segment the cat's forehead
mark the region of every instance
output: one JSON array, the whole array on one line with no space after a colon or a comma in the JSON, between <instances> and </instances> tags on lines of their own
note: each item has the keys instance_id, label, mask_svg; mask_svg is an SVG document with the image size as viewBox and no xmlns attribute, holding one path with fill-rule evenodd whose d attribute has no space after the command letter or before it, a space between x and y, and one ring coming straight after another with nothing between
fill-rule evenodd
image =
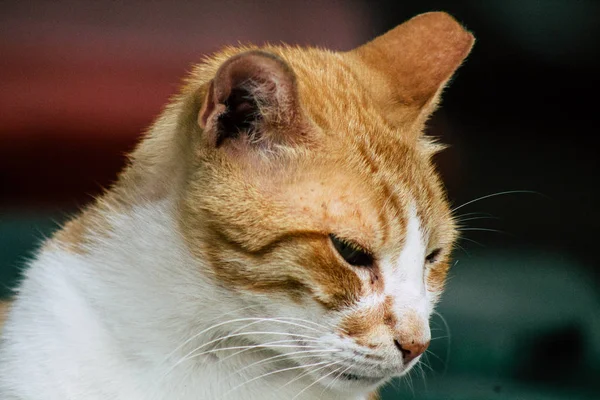
<instances>
[{"instance_id":1,"label":"cat's forehead","mask_svg":"<svg viewBox=\"0 0 600 400\"><path fill-rule=\"evenodd\" d=\"M316 229L323 232L332 232L348 238L352 238L366 247L382 249L387 248L396 250L403 244L409 217L418 219L425 235L442 234L449 215L447 206L444 201L437 180L431 178L416 154L408 149L398 149L398 158L395 162L391 157L382 161L369 149L348 148L335 155L321 154L322 159L315 158L305 159L293 174L282 173L283 179L273 182L276 203L283 204L285 221L294 221L295 226L302 225L309 229Z\"/></svg>"},{"instance_id":2,"label":"cat's forehead","mask_svg":"<svg viewBox=\"0 0 600 400\"><path fill-rule=\"evenodd\" d=\"M392 125L373 96L373 91L387 84L379 79L376 71L369 70L367 74L360 70L365 66L355 64L343 54L313 49L293 49L292 54L284 53L297 76L300 95L305 112L324 136L321 142L329 159L334 160L325 168L333 198L345 198L344 204L349 205L351 210L362 207L362 211L352 211L354 218L377 228L379 236L392 225L397 225L395 231L389 233L398 244L403 236L408 215L413 213L423 226L424 233L429 234L445 228L440 223L449 219L450 214L439 180L431 162L432 153L429 140L418 132L422 127L398 118ZM376 217L365 211L370 206ZM414 140L414 136L421 136L420 140ZM436 224L442 227L436 230Z\"/></svg>"},{"instance_id":3,"label":"cat's forehead","mask_svg":"<svg viewBox=\"0 0 600 400\"><path fill-rule=\"evenodd\" d=\"M382 83L373 81L377 75L377 71L369 71L367 80L361 72L360 65L353 63L345 54L316 49L282 48L271 49L287 61L296 75L300 99L304 110L316 125L332 134L338 133L343 135L350 132L365 135L372 134L374 139L383 138L385 134L393 134L397 129L389 125L381 112L381 108L376 105L372 95L373 85Z\"/></svg>"},{"instance_id":4,"label":"cat's forehead","mask_svg":"<svg viewBox=\"0 0 600 400\"><path fill-rule=\"evenodd\" d=\"M280 58L293 72L302 114L308 119L313 147L304 153L294 148L292 158L300 158L299 163L293 162L285 166L285 171L277 162L264 176L255 169L242 167L239 179L228 179L227 185L237 182L250 182L261 190L266 187L272 189L263 192L264 203L275 204L274 214L282 229L291 226L328 231L346 231L350 237L361 236L371 243L380 242L401 243L406 216L412 204L425 232L436 230L432 225L449 216L438 179L429 161L430 156L423 141L414 139L421 128L418 124L404 123L402 117L389 121L380 102L376 99L377 89L387 90L388 83L381 79L378 72L350 58L348 54L310 48L266 46L263 50ZM228 48L198 69L198 76L212 76L221 64L231 57L256 48ZM285 132L285 136L297 136L295 132ZM240 204L247 204L246 200L240 199ZM235 193L244 194L243 189Z\"/></svg>"}]
</instances>

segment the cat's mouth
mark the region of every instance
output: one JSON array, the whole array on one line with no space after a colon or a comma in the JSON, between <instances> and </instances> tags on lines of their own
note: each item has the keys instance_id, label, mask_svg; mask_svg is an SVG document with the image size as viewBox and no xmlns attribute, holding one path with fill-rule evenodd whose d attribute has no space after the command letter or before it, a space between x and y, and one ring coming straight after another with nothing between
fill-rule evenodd
<instances>
[{"instance_id":1,"label":"cat's mouth","mask_svg":"<svg viewBox=\"0 0 600 400\"><path fill-rule=\"evenodd\" d=\"M359 375L351 373L344 373L340 375L340 379L343 379L347 381L358 381L363 382L369 384L374 384L387 378L383 377L375 377Z\"/></svg>"}]
</instances>

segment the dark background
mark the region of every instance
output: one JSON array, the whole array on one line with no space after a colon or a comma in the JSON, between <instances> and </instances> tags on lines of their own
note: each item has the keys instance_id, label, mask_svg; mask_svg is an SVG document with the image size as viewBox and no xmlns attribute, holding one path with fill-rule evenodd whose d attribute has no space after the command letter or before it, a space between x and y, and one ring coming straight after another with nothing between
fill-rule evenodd
<instances>
[{"instance_id":1,"label":"dark background","mask_svg":"<svg viewBox=\"0 0 600 400\"><path fill-rule=\"evenodd\" d=\"M592 0L342 1L176 1L164 2L0 1L0 262L0 282L6 293L41 239L52 232L58 224L110 184L142 131L150 124L193 63L225 44L268 41L318 45L341 50L351 49L419 13L436 10L448 11L477 36L474 50L445 93L442 106L429 123L429 132L452 146L437 159L452 201L457 206L482 196L507 191L527 191L486 198L459 208L465 219L464 237L440 311L446 318L449 328L436 316L433 322L435 338L423 379L418 372L386 391L386 398L395 398L401 393L416 399L594 399L600 396L600 301L597 234L600 224L600 209L595 207L599 173L596 148L600 59L600 2Z\"/></svg>"}]
</instances>

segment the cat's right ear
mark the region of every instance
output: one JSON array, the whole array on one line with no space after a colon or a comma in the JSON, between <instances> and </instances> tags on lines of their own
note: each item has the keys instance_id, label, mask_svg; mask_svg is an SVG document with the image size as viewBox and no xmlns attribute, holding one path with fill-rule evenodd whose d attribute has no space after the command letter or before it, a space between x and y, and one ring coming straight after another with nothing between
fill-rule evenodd
<instances>
[{"instance_id":1,"label":"cat's right ear","mask_svg":"<svg viewBox=\"0 0 600 400\"><path fill-rule=\"evenodd\" d=\"M295 75L289 66L279 57L263 51L249 51L234 56L223 63L210 83L198 116L198 123L203 129L209 144L217 148L231 143L267 147L277 144L291 144L302 139L306 132L304 121L299 105Z\"/></svg>"}]
</instances>

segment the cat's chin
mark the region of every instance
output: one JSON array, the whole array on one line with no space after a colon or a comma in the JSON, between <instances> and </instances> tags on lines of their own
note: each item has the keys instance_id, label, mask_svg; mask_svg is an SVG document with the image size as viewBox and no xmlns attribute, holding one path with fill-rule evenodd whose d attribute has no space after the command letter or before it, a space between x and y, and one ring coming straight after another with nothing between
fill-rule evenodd
<instances>
[{"instance_id":1,"label":"cat's chin","mask_svg":"<svg viewBox=\"0 0 600 400\"><path fill-rule=\"evenodd\" d=\"M351 373L342 373L344 374L328 376L320 381L321 385L336 391L345 392L350 392L354 393L363 391L364 393L373 391L391 379L392 377L387 376L387 377L382 376L380 377L367 376Z\"/></svg>"},{"instance_id":2,"label":"cat's chin","mask_svg":"<svg viewBox=\"0 0 600 400\"><path fill-rule=\"evenodd\" d=\"M359 372L347 372L339 373L334 369L335 373L328 371L323 372L314 377L321 385L334 391L345 392L351 392L355 394L358 392L370 392L376 389L394 377L392 376L382 376L364 375Z\"/></svg>"},{"instance_id":3,"label":"cat's chin","mask_svg":"<svg viewBox=\"0 0 600 400\"><path fill-rule=\"evenodd\" d=\"M356 393L361 391L370 392L375 390L388 382L393 378L400 377L408 373L418 361L418 359L410 363L406 366L401 368L401 371L390 372L389 374L384 374L380 375L363 373L360 371L348 369L341 373L332 371L337 371L334 367L331 371L326 370L322 371L314 378L318 380L321 385L335 391Z\"/></svg>"}]
</instances>

